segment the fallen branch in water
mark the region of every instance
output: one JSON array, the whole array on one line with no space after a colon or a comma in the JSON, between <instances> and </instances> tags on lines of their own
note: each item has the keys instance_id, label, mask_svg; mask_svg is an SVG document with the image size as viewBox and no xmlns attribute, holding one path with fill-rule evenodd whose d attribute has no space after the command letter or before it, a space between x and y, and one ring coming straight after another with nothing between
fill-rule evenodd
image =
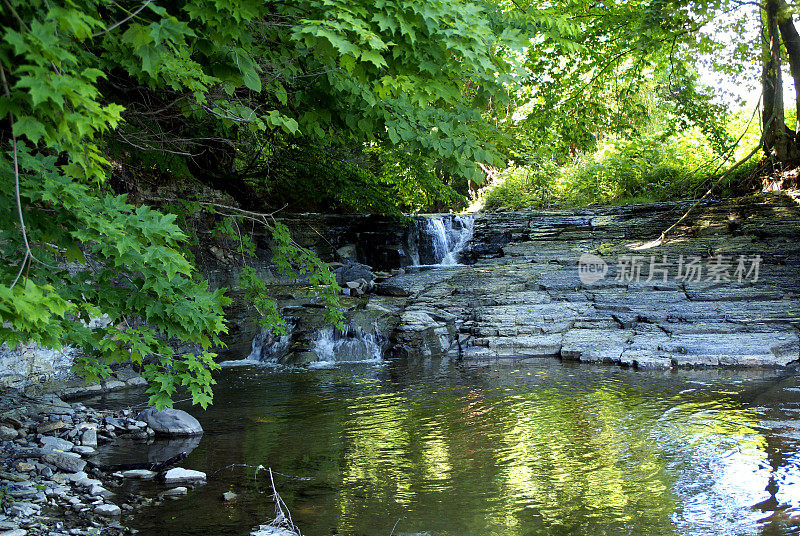
<instances>
[{"instance_id":1,"label":"fallen branch in water","mask_svg":"<svg viewBox=\"0 0 800 536\"><path fill-rule=\"evenodd\" d=\"M98 465L91 461L86 462L90 466L105 472L145 469L158 473L161 473L185 459L188 455L185 451L180 453L162 462L150 462L132 463L109 465Z\"/></svg>"},{"instance_id":2,"label":"fallen branch in water","mask_svg":"<svg viewBox=\"0 0 800 536\"><path fill-rule=\"evenodd\" d=\"M273 493L273 498L275 502L275 517L269 524L260 526L255 530L251 532L250 536L302 536L302 534L297 526L293 522L288 508L275 487L272 468L268 468Z\"/></svg>"}]
</instances>

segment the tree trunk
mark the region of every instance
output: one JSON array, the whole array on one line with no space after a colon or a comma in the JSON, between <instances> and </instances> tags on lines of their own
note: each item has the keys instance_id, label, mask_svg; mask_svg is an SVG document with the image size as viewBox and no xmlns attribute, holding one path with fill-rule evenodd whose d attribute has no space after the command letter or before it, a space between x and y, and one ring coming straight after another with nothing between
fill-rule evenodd
<instances>
[{"instance_id":1,"label":"tree trunk","mask_svg":"<svg viewBox=\"0 0 800 536\"><path fill-rule=\"evenodd\" d=\"M800 130L800 37L792 19L791 13L787 12L787 7L785 2L781 1L781 11L778 17L778 25L783 43L786 50L791 74L794 81L795 89L796 122L795 131L795 141L797 141Z\"/></svg>"},{"instance_id":2,"label":"tree trunk","mask_svg":"<svg viewBox=\"0 0 800 536\"><path fill-rule=\"evenodd\" d=\"M763 90L763 113L762 118L764 129L764 149L767 154L779 162L788 164L799 158L800 152L795 141L795 134L785 124L782 75L781 70L781 37L779 27L779 13L781 0L767 0L763 6L762 28L765 41L764 45L762 78ZM791 33L793 26L789 19L787 29Z\"/></svg>"}]
</instances>

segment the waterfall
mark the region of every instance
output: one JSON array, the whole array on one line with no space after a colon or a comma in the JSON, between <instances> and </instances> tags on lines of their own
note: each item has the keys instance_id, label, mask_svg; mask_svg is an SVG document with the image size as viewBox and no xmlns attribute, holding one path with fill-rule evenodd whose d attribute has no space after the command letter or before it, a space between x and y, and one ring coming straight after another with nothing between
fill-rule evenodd
<instances>
[{"instance_id":1,"label":"waterfall","mask_svg":"<svg viewBox=\"0 0 800 536\"><path fill-rule=\"evenodd\" d=\"M348 327L343 331L329 327L320 330L312 346L312 351L318 355L319 361L323 363L346 362L373 362L382 360L383 346L384 340L376 328L369 332L353 327Z\"/></svg>"},{"instance_id":2,"label":"waterfall","mask_svg":"<svg viewBox=\"0 0 800 536\"><path fill-rule=\"evenodd\" d=\"M278 335L274 334L266 328L262 328L260 332L255 335L251 344L251 353L245 358L225 361L220 364L225 367L259 364L274 363L287 353L292 338L293 324L286 324L286 334Z\"/></svg>"},{"instance_id":3,"label":"waterfall","mask_svg":"<svg viewBox=\"0 0 800 536\"><path fill-rule=\"evenodd\" d=\"M281 335L276 335L264 328L257 334L252 343L251 352L247 359L260 362L275 362L280 357L285 354L291 341L293 326L292 324L287 324L285 333Z\"/></svg>"},{"instance_id":4,"label":"waterfall","mask_svg":"<svg viewBox=\"0 0 800 536\"><path fill-rule=\"evenodd\" d=\"M414 227L409 234L408 244L409 256L414 266L427 265L450 266L459 264L459 256L472 237L474 224L473 215L444 215L417 219Z\"/></svg>"}]
</instances>

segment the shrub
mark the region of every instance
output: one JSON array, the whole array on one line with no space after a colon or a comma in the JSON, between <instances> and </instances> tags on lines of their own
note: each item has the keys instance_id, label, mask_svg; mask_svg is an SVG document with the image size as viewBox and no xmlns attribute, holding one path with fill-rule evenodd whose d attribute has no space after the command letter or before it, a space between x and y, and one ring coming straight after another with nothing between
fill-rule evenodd
<instances>
[{"instance_id":1,"label":"shrub","mask_svg":"<svg viewBox=\"0 0 800 536\"><path fill-rule=\"evenodd\" d=\"M577 206L595 203L612 204L659 201L700 195L703 188L717 169L720 162L714 155L703 135L698 129L692 129L665 139L661 137L640 137L628 140L609 140L594 153L577 157L573 163L560 167L548 160L525 166L512 166L501 172L495 185L484 194L484 204L487 210L503 206L513 209L553 206Z\"/></svg>"}]
</instances>

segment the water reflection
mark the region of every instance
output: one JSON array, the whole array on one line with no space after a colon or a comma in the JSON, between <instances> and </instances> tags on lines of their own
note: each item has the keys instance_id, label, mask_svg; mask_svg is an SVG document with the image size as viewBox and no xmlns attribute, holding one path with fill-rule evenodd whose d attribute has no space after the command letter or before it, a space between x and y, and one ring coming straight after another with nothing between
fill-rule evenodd
<instances>
[{"instance_id":1,"label":"water reflection","mask_svg":"<svg viewBox=\"0 0 800 536\"><path fill-rule=\"evenodd\" d=\"M393 368L357 367L294 373L240 369L224 370L214 407L200 416L207 433L186 466L211 472L232 463L269 466L286 475L310 477L306 479L280 477L277 485L306 536L341 535L382 535L426 532L432 535L527 535L607 534L612 535L794 534L800 509L800 459L795 442L765 425L766 419L786 419L781 402L753 405L754 393L774 384L769 379L636 372L594 367L572 367L536 359L531 362L494 362L485 365L432 367L424 372ZM243 534L271 513L268 483L246 470L224 470L186 498L145 514L138 523L144 534ZM222 506L217 497L229 489L241 494L236 504Z\"/></svg>"}]
</instances>

